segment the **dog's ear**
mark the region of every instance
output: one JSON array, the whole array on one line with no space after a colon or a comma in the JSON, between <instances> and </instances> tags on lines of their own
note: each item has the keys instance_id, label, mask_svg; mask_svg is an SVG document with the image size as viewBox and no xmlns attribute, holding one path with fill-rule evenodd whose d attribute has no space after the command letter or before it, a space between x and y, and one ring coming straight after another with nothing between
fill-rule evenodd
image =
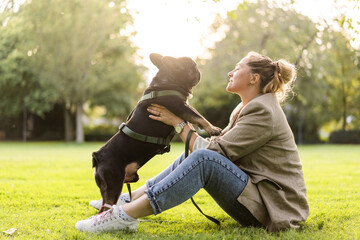
<instances>
[{"instance_id":1,"label":"dog's ear","mask_svg":"<svg viewBox=\"0 0 360 240\"><path fill-rule=\"evenodd\" d=\"M168 56L164 56L162 59L162 63L166 66L172 70L177 71L184 70L184 67L179 60L173 57Z\"/></svg>"},{"instance_id":2,"label":"dog's ear","mask_svg":"<svg viewBox=\"0 0 360 240\"><path fill-rule=\"evenodd\" d=\"M150 59L153 64L154 64L159 70L162 65L163 65L162 60L163 56L159 54L155 53L151 53L150 55Z\"/></svg>"},{"instance_id":3,"label":"dog's ear","mask_svg":"<svg viewBox=\"0 0 360 240\"><path fill-rule=\"evenodd\" d=\"M98 163L98 158L97 160L96 154L94 151L92 154L92 165L93 169L95 167L97 167Z\"/></svg>"}]
</instances>

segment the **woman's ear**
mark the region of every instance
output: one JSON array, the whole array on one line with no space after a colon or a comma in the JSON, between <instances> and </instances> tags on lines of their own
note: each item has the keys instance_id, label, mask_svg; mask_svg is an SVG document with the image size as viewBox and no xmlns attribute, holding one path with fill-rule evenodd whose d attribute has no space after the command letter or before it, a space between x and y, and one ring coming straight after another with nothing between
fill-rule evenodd
<instances>
[{"instance_id":1,"label":"woman's ear","mask_svg":"<svg viewBox=\"0 0 360 240\"><path fill-rule=\"evenodd\" d=\"M260 75L258 73L255 73L251 74L251 80L249 81L253 84L257 84L256 83L260 82Z\"/></svg>"}]
</instances>

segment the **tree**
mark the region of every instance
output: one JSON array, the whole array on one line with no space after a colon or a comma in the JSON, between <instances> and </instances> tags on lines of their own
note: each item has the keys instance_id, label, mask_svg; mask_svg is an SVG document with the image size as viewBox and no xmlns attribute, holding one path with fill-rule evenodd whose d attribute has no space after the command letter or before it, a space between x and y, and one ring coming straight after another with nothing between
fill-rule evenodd
<instances>
[{"instance_id":1,"label":"tree","mask_svg":"<svg viewBox=\"0 0 360 240\"><path fill-rule=\"evenodd\" d=\"M271 2L261 0L255 3L240 4L237 9L230 11L225 19L218 18L213 27L214 32L223 34L223 38L215 44L214 49L209 49L210 59L198 59L203 75L201 85L194 90L196 97L193 101L193 105L199 109L212 122L221 127L226 125L230 113L240 100L237 96L228 95L224 90L228 80L227 73L232 70L235 64L250 51L256 51L269 56L273 59L285 58L296 65L298 69L298 75L295 85L295 97L289 99L283 106L285 112L298 143L319 141L318 132L323 125L335 119L342 119L343 125L349 116L354 120L354 125L359 117L358 103L359 95L355 90L359 88L359 53L349 45L349 40L343 32L336 31L328 24L315 23L308 18L296 12L291 4L277 5Z\"/></svg>"},{"instance_id":2,"label":"tree","mask_svg":"<svg viewBox=\"0 0 360 240\"><path fill-rule=\"evenodd\" d=\"M6 8L0 14L0 43L0 115L2 118L7 117L14 117L23 114L23 138L25 142L27 137L26 123L28 114L32 114L41 116L45 112L50 110L57 99L57 94L38 81L39 75L35 68L31 65L29 57L26 51L18 47L26 42L26 37L24 31L23 19L10 9ZM14 6L10 4L10 7Z\"/></svg>"},{"instance_id":3,"label":"tree","mask_svg":"<svg viewBox=\"0 0 360 240\"><path fill-rule=\"evenodd\" d=\"M125 29L131 24L131 16L127 13L124 0L110 1L82 0L39 0L28 2L22 6L27 25L27 34L30 39L28 46L32 55L32 63L41 70L40 77L42 82L48 82L59 95L60 101L65 105L69 113L72 109L76 109L76 141L81 143L84 139L82 123L81 119L83 114L83 104L92 99L95 105L94 96L111 91L105 87L110 87L113 92L115 87L122 87L122 93L120 98L107 98L113 103L108 106L120 104L128 105L133 95L130 91L142 81L139 74L142 70L134 64L135 48L131 46L130 37ZM70 118L66 116L66 137L71 131L69 125ZM137 73L132 75L127 73L131 70ZM130 87L122 82L131 82ZM127 79L123 78L123 72ZM125 107L123 112L129 108Z\"/></svg>"},{"instance_id":4,"label":"tree","mask_svg":"<svg viewBox=\"0 0 360 240\"><path fill-rule=\"evenodd\" d=\"M349 38L342 32L337 32L330 30L324 33L323 40L327 47L331 51L323 52L327 59L328 64L327 69L328 73L324 77L328 85L327 92L328 99L330 106L329 110L333 113L332 116L337 122L341 122L342 130L348 130L348 117L353 118L359 118L360 116L358 112L360 102L358 101L360 82L360 76L358 64L358 57L360 52L351 47Z\"/></svg>"},{"instance_id":5,"label":"tree","mask_svg":"<svg viewBox=\"0 0 360 240\"><path fill-rule=\"evenodd\" d=\"M219 18L213 26L215 32L223 31L224 38L215 44L214 48L209 50L211 57L210 59L199 59L200 66L203 73L202 81L199 87L195 91L196 97L193 104L213 122L217 125L223 127L227 122L231 111L240 101L237 96L228 94L224 90L228 81L227 73L234 68L235 64L250 51L256 51L265 55L268 55L274 59L286 58L291 62L295 62L306 48L304 48L306 42L312 42L317 31L314 24L306 17L290 9L271 5L265 1L260 1L257 3L248 3L245 8L241 3L238 8L228 13L226 20ZM212 109L221 109L219 113ZM212 115L207 115L211 111L215 113ZM227 117L219 118L218 115ZM208 86L205 88L200 86Z\"/></svg>"}]
</instances>

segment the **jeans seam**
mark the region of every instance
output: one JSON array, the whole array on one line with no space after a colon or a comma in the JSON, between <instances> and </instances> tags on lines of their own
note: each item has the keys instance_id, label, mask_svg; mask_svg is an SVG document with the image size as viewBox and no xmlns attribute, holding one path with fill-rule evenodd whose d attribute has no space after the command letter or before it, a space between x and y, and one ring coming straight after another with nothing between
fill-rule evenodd
<instances>
[{"instance_id":1,"label":"jeans seam","mask_svg":"<svg viewBox=\"0 0 360 240\"><path fill-rule=\"evenodd\" d=\"M151 189L147 189L145 192L145 193L147 196L149 200L149 201L154 213L154 215L156 215L162 212L162 211L158 203L157 202L155 195Z\"/></svg>"}]
</instances>

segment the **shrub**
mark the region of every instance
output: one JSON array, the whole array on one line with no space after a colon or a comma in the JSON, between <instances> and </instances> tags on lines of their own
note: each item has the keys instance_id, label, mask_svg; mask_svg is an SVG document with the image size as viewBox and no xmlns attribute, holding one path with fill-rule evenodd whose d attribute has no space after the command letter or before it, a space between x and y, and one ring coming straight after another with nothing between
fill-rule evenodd
<instances>
[{"instance_id":1,"label":"shrub","mask_svg":"<svg viewBox=\"0 0 360 240\"><path fill-rule=\"evenodd\" d=\"M337 131L333 131L330 136L330 143L351 144L360 144L360 130L349 130L347 131L343 130L339 130Z\"/></svg>"},{"instance_id":2,"label":"shrub","mask_svg":"<svg viewBox=\"0 0 360 240\"><path fill-rule=\"evenodd\" d=\"M85 136L85 141L106 141L110 139L118 130L117 127L105 125L98 125L100 126L90 127L86 127L84 128Z\"/></svg>"}]
</instances>

